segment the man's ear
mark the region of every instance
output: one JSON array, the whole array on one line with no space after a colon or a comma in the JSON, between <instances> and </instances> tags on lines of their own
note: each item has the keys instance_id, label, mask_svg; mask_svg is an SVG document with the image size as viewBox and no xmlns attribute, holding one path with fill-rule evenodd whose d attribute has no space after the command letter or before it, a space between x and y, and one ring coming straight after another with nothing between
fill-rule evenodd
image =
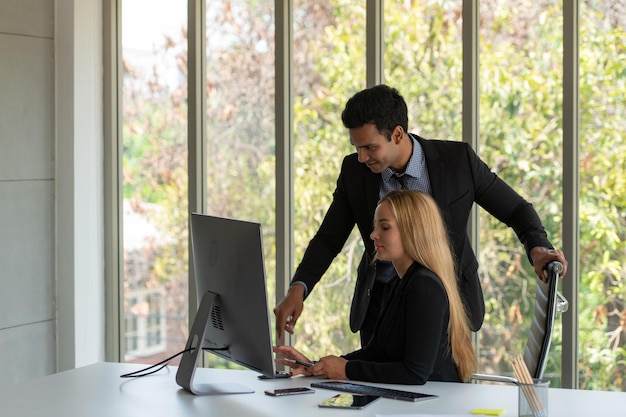
<instances>
[{"instance_id":1,"label":"man's ear","mask_svg":"<svg viewBox=\"0 0 626 417\"><path fill-rule=\"evenodd\" d=\"M391 137L393 141L397 144L401 141L404 136L404 129L399 125L397 125L393 130L391 134Z\"/></svg>"}]
</instances>

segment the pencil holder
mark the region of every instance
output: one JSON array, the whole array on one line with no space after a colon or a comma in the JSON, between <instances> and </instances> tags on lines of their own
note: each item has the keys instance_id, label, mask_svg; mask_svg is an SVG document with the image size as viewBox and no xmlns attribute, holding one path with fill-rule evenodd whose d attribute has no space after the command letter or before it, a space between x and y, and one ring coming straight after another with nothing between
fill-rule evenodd
<instances>
[{"instance_id":1,"label":"pencil holder","mask_svg":"<svg viewBox=\"0 0 626 417\"><path fill-rule=\"evenodd\" d=\"M518 417L548 417L548 394L550 381L534 379L532 384L518 383L518 393L519 397L518 404Z\"/></svg>"}]
</instances>

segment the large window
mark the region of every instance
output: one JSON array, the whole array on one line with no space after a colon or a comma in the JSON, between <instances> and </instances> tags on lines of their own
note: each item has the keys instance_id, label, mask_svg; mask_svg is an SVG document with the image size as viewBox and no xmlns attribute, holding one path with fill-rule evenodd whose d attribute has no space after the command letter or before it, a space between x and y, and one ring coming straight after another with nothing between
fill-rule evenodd
<instances>
[{"instance_id":1,"label":"large window","mask_svg":"<svg viewBox=\"0 0 626 417\"><path fill-rule=\"evenodd\" d=\"M298 0L293 2L293 24L294 42L293 49L294 75L294 217L295 264L299 263L310 239L314 236L330 204L343 157L352 152L347 131L342 124L340 116L347 98L365 87L365 1L361 0ZM359 342L358 337L350 331L348 321L351 299L356 279L356 268L363 252L360 236L355 229L341 252L305 303L305 309L298 323L295 346L313 358L323 353L341 354L355 349Z\"/></svg>"},{"instance_id":2,"label":"large window","mask_svg":"<svg viewBox=\"0 0 626 417\"><path fill-rule=\"evenodd\" d=\"M122 5L122 156L121 232L124 257L120 311L122 360L154 361L183 349L188 329L188 211L199 206L205 213L257 221L263 224L270 309L294 271L275 277L284 265L297 265L329 206L343 157L353 151L339 117L347 99L377 78L370 64L382 69L379 79L399 89L409 104L410 130L427 138L470 141L493 170L535 206L554 246L581 249L561 287L579 289L568 314L579 314L575 330L559 318L546 373L554 386L567 385L560 356L578 349L574 373L582 388L625 390L626 336L625 280L626 220L624 116L626 59L623 8L619 2L581 0L579 9L558 0L405 1L388 0L382 3L363 0L304 0L286 1L207 0L199 2L180 0L115 0ZM487 311L485 323L477 338L482 372L509 373L508 355L521 351L529 325L536 278L519 241L511 230L480 210L476 240ZM358 346L358 337L349 331L348 316L362 245L356 230L305 304L292 342L309 356L345 352ZM563 87L572 65L563 65L566 48L576 40L563 37L565 27L576 27L579 35L579 112L569 110ZM478 143L472 142L474 132L467 132L467 83L476 89ZM188 100L188 64L201 73L192 84L203 101ZM563 162L571 142L581 155L573 168ZM188 196L188 183L203 183L201 203ZM578 137L566 136L565 115L579 123ZM187 166L187 154L202 153L201 171ZM564 202L570 178L575 178L580 194ZM478 59L477 76L463 73L470 58ZM466 36L466 23L478 23L477 41ZM469 8L478 7L478 22L463 22ZM289 103L276 102L276 92L288 88ZM288 138L276 131L283 118L289 121ZM188 33L188 16L205 24L191 29L202 33ZM202 45L188 52L187 41L192 35ZM282 33L287 26L291 44L283 51ZM293 203L285 212L279 200L286 194ZM567 220L573 206L579 207L579 219ZM569 243L565 237L571 229L579 231ZM282 246L284 225L290 242ZM381 40L367 31L380 30ZM579 21L567 13L577 9Z\"/></svg>"},{"instance_id":3,"label":"large window","mask_svg":"<svg viewBox=\"0 0 626 417\"><path fill-rule=\"evenodd\" d=\"M580 31L580 149L580 242L579 341L580 387L588 389L604 389L626 391L626 158L625 122L626 108L626 45L624 3L606 2L588 0L581 2Z\"/></svg>"},{"instance_id":4,"label":"large window","mask_svg":"<svg viewBox=\"0 0 626 417\"><path fill-rule=\"evenodd\" d=\"M534 205L554 246L561 248L562 113L562 14L559 1L530 2L523 0L507 1L488 0L480 2L481 23L479 52L480 130L479 153L491 168L520 194ZM480 333L480 355L482 371L511 372L510 355L523 352L533 311L536 276L528 260L524 248L511 230L481 209L480 222L479 265L487 311L485 324ZM560 386L560 331L556 330L545 375L552 380L552 386Z\"/></svg>"},{"instance_id":5,"label":"large window","mask_svg":"<svg viewBox=\"0 0 626 417\"><path fill-rule=\"evenodd\" d=\"M206 17L206 94L206 114L204 118L206 130L206 214L258 222L262 224L269 300L274 298L276 262L275 205L275 156L274 99L275 95L274 74L274 0L266 0L251 2L243 0L206 0ZM214 355L207 359L214 367L219 361ZM223 362L221 366L232 366Z\"/></svg>"},{"instance_id":6,"label":"large window","mask_svg":"<svg viewBox=\"0 0 626 417\"><path fill-rule=\"evenodd\" d=\"M158 361L181 350L187 339L187 284L188 280L187 257L187 116L186 43L185 30L187 17L185 0L123 0L121 9L122 21L122 141L123 215L122 220L123 240L123 299L120 303L123 319L121 359L143 363Z\"/></svg>"}]
</instances>

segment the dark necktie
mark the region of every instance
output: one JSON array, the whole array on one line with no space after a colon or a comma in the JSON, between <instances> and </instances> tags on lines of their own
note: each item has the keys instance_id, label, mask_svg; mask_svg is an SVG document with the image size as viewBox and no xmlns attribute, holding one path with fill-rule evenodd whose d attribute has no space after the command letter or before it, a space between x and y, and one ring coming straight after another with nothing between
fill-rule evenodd
<instances>
[{"instance_id":1,"label":"dark necktie","mask_svg":"<svg viewBox=\"0 0 626 417\"><path fill-rule=\"evenodd\" d=\"M395 177L396 179L400 185L400 189L409 189L408 184L408 175L400 175L402 176L397 176Z\"/></svg>"}]
</instances>

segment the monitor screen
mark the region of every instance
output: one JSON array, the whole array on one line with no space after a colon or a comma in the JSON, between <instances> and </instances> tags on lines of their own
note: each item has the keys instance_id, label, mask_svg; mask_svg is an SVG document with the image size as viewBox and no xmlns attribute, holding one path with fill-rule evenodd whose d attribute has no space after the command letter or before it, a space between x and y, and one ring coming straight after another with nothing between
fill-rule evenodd
<instances>
[{"instance_id":1,"label":"monitor screen","mask_svg":"<svg viewBox=\"0 0 626 417\"><path fill-rule=\"evenodd\" d=\"M193 213L191 217L191 242L195 281L198 298L198 310L192 326L186 348L190 351L183 354L177 375L177 383L195 394L206 394L244 392L253 392L249 389L222 382L211 384L193 384L193 376L201 350L208 351L218 356L270 377L275 375L275 366L272 348L272 338L267 296L261 225L257 223Z\"/></svg>"}]
</instances>

